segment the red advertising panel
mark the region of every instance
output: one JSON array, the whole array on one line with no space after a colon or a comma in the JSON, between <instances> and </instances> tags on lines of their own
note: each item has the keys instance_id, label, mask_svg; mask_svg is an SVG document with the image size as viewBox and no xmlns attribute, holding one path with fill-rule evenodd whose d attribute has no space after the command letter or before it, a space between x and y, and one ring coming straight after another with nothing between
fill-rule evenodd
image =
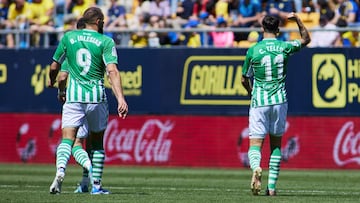
<instances>
[{"instance_id":1,"label":"red advertising panel","mask_svg":"<svg viewBox=\"0 0 360 203\"><path fill-rule=\"evenodd\" d=\"M130 116L124 120L114 116L110 117L108 128L105 135L106 163L118 165L181 166L204 167L248 167L247 151L248 145L248 118L232 116L142 116ZM289 117L286 132L283 139L282 153L283 159L282 168L343 168L358 168L360 164L360 118L354 117ZM0 151L0 162L55 163L55 151L61 136L61 124L60 115L46 114L0 114L0 130L1 134ZM265 167L269 157L269 143L266 139L262 162Z\"/></svg>"}]
</instances>

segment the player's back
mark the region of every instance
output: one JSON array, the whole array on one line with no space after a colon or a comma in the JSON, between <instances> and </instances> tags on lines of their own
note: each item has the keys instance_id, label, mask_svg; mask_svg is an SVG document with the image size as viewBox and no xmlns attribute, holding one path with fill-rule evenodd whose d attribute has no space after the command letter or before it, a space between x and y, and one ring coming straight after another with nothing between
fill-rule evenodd
<instances>
[{"instance_id":1,"label":"player's back","mask_svg":"<svg viewBox=\"0 0 360 203\"><path fill-rule=\"evenodd\" d=\"M60 46L63 46L66 51L66 57L69 68L68 68L70 77L69 88L73 89L68 98L67 102L90 102L95 103L104 101L106 99L104 87L104 76L106 69L106 64L113 63L117 64L117 56L114 42L111 38L92 30L82 29L84 30L77 30L71 31L65 34L61 42Z\"/></svg>"},{"instance_id":2,"label":"player's back","mask_svg":"<svg viewBox=\"0 0 360 203\"><path fill-rule=\"evenodd\" d=\"M254 72L255 80L263 82L266 82L283 80L286 75L287 69L286 65L289 57L292 53L299 50L301 46L299 41L293 41L289 42L278 40L274 38L266 38L250 48L252 54L251 61Z\"/></svg>"},{"instance_id":3,"label":"player's back","mask_svg":"<svg viewBox=\"0 0 360 203\"><path fill-rule=\"evenodd\" d=\"M105 71L105 65L103 59L106 49L112 48L111 44L112 40L104 35L92 30L82 29L84 30L76 30L66 33L65 37L66 37L65 43L67 43L66 48L66 55L68 62L71 67L69 71L72 76L80 80L98 80L103 78Z\"/></svg>"},{"instance_id":4,"label":"player's back","mask_svg":"<svg viewBox=\"0 0 360 203\"><path fill-rule=\"evenodd\" d=\"M254 82L253 86L256 97L253 97L252 106L263 106L276 104L286 102L287 100L286 95L285 82L287 70L286 64L291 53L297 51L301 48L301 44L298 40L287 42L282 41L274 38L265 38L249 49L250 54L251 58L251 65L253 69L254 78Z\"/></svg>"}]
</instances>

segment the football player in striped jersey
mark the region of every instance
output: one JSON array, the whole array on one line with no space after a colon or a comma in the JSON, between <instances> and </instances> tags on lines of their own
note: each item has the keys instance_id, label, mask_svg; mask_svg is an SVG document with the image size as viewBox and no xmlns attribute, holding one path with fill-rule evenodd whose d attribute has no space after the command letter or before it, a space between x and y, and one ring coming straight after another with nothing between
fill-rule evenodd
<instances>
[{"instance_id":1,"label":"football player in striped jersey","mask_svg":"<svg viewBox=\"0 0 360 203\"><path fill-rule=\"evenodd\" d=\"M128 106L123 93L119 71L117 67L118 59L114 41L109 37L103 35L104 15L99 7L90 7L83 14L82 19L85 23L85 29L70 31L64 34L53 56L53 61L50 67L50 86L54 85L62 63L66 60L69 65L69 79L66 91L66 82L59 83L59 95L66 94L66 101L63 106L62 117L62 140L57 149L56 166L57 170L55 178L50 188L50 194L56 194L61 192L61 185L65 176L65 170L72 152L77 132L80 126L87 122L93 153L92 165L89 166L87 158L83 167L87 168L92 175L92 187L91 194L108 194L109 192L101 187L102 173L105 156L105 151L103 147L103 137L107 125L109 113L107 98L104 85L104 75L107 74L118 104L117 110L120 118L126 118L128 111ZM93 170L95 167L102 170Z\"/></svg>"},{"instance_id":2,"label":"football player in striped jersey","mask_svg":"<svg viewBox=\"0 0 360 203\"><path fill-rule=\"evenodd\" d=\"M248 155L250 164L253 174L251 182L251 190L254 195L259 195L261 188L261 183L262 169L260 165L261 161L261 151L265 137L269 134L271 147L269 166L269 174L266 194L271 196L276 195L276 185L280 171L281 153L281 143L282 137L285 131L288 104L285 83L287 72L287 63L290 56L304 47L310 42L310 34L303 24L300 18L294 13L290 13L287 18L297 23L301 38L290 41L281 41L276 38L279 33L279 27L280 19L272 15L267 15L262 18L263 39L248 49L242 71L242 83L251 97L251 102L249 112L249 146Z\"/></svg>"}]
</instances>

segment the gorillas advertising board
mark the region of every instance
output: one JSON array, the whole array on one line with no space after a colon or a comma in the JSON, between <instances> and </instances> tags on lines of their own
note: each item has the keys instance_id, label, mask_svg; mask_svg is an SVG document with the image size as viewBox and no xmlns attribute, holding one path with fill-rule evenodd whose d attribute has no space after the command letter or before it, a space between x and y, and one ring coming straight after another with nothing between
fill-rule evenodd
<instances>
[{"instance_id":1,"label":"gorillas advertising board","mask_svg":"<svg viewBox=\"0 0 360 203\"><path fill-rule=\"evenodd\" d=\"M118 49L119 61L119 68L125 95L130 106L130 113L140 115L146 114L175 115L247 115L250 100L241 84L241 72L246 50L242 49L191 49L181 48L157 49L145 48L143 49ZM317 115L340 116L359 115L360 91L360 58L356 48L333 49L315 49L305 48L291 57L288 63L287 85L289 102L289 115ZM34 49L32 50L0 50L0 89L1 99L0 112L7 112L22 113L26 112L41 113L60 113L61 107L56 98L57 90L47 88L49 66L54 49ZM107 90L111 113L116 113L116 104L111 92L110 84L106 81Z\"/></svg>"}]
</instances>

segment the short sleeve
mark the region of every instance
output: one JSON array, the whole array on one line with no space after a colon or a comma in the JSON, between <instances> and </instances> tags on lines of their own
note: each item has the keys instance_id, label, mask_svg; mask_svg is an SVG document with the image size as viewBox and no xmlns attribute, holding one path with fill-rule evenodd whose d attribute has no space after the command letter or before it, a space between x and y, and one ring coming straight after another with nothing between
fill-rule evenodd
<instances>
[{"instance_id":1,"label":"short sleeve","mask_svg":"<svg viewBox=\"0 0 360 203\"><path fill-rule=\"evenodd\" d=\"M112 39L108 39L110 40L107 40L105 46L104 45L103 57L104 63L105 65L112 64L118 64L118 57L117 52L114 41Z\"/></svg>"}]
</instances>

